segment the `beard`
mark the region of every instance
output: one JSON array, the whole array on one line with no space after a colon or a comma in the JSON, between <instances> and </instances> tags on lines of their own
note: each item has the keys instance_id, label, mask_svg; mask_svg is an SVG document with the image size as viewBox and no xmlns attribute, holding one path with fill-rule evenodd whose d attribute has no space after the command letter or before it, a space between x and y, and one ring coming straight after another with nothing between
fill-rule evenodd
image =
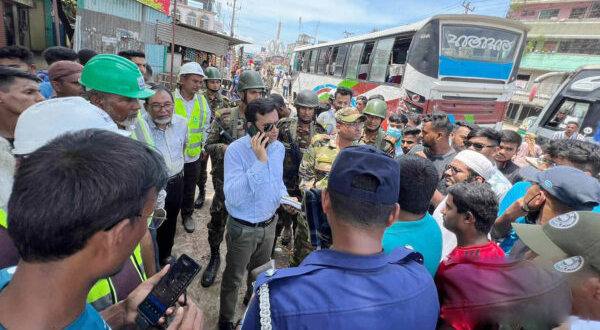
<instances>
[{"instance_id":1,"label":"beard","mask_svg":"<svg viewBox=\"0 0 600 330\"><path fill-rule=\"evenodd\" d=\"M154 119L154 122L158 124L169 124L171 122L172 118L173 117L167 117L169 118L157 119L159 118Z\"/></svg>"},{"instance_id":2,"label":"beard","mask_svg":"<svg viewBox=\"0 0 600 330\"><path fill-rule=\"evenodd\" d=\"M119 125L128 128L134 125L136 121L137 117L136 115L129 117L122 121L114 121Z\"/></svg>"}]
</instances>

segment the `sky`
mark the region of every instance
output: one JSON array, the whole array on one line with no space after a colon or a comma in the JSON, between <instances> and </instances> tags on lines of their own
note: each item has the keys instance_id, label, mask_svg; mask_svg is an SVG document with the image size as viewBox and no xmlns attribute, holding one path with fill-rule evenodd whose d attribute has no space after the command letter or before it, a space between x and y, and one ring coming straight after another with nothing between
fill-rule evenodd
<instances>
[{"instance_id":1,"label":"sky","mask_svg":"<svg viewBox=\"0 0 600 330\"><path fill-rule=\"evenodd\" d=\"M331 41L344 38L345 31L358 35L369 33L374 29L381 30L421 21L437 14L464 13L463 1L452 0L318 0L237 0L237 5L239 9L236 13L235 34L237 38L253 43L245 46L245 52L258 53L262 47L266 47L270 40L275 39L278 22L282 22L280 40L286 45L295 42L300 32L317 37L318 41ZM510 0L471 0L470 8L475 8L471 13L475 14L505 17L509 8ZM224 29L228 33L231 23L231 17L233 0L217 0L221 5L221 19L224 24ZM303 25L298 24L301 16Z\"/></svg>"}]
</instances>

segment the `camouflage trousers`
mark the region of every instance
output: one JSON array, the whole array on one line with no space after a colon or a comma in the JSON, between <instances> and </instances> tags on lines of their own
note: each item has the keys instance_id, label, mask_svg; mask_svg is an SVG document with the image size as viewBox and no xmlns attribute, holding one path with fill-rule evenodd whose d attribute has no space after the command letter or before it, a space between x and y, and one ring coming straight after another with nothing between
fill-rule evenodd
<instances>
[{"instance_id":1,"label":"camouflage trousers","mask_svg":"<svg viewBox=\"0 0 600 330\"><path fill-rule=\"evenodd\" d=\"M222 178L218 178L215 174L212 179L214 190L214 195L210 209L211 218L207 225L209 246L212 247L218 248L223 240L228 214L225 205L225 199L223 187L224 183Z\"/></svg>"},{"instance_id":2,"label":"camouflage trousers","mask_svg":"<svg viewBox=\"0 0 600 330\"><path fill-rule=\"evenodd\" d=\"M290 259L290 267L297 267L310 253L317 248L313 247L310 241L310 231L308 223L306 219L298 212L297 219L297 226L295 232L293 253Z\"/></svg>"},{"instance_id":3,"label":"camouflage trousers","mask_svg":"<svg viewBox=\"0 0 600 330\"><path fill-rule=\"evenodd\" d=\"M198 175L197 186L200 191L204 191L207 180L207 168L208 158L204 161L200 160L198 163Z\"/></svg>"}]
</instances>

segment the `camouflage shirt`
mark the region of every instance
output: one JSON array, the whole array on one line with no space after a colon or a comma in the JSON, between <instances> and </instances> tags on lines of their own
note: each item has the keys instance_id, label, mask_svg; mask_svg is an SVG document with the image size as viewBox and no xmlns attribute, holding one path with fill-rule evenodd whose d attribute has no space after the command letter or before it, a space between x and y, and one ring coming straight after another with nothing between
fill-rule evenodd
<instances>
[{"instance_id":1,"label":"camouflage shirt","mask_svg":"<svg viewBox=\"0 0 600 330\"><path fill-rule=\"evenodd\" d=\"M216 111L215 118L211 124L205 144L205 149L211 157L212 167L211 174L223 177L224 173L223 165L224 157L223 147L230 144L231 142L227 140L222 132L223 130L228 133L233 140L236 140L246 134L244 128L246 121L245 117L240 111L239 107L227 108Z\"/></svg>"},{"instance_id":2,"label":"camouflage shirt","mask_svg":"<svg viewBox=\"0 0 600 330\"><path fill-rule=\"evenodd\" d=\"M231 106L229 99L221 95L221 94L220 90L219 92L215 93L215 98L211 99L208 93L209 92L204 92L204 95L208 103L212 113L211 116L211 122L216 116L216 111L221 109L230 108Z\"/></svg>"},{"instance_id":3,"label":"camouflage shirt","mask_svg":"<svg viewBox=\"0 0 600 330\"><path fill-rule=\"evenodd\" d=\"M323 189L327 187L327 181L332 165L340 151L337 146L336 139L326 135L315 135L309 148L304 154L299 170L300 182L299 187L301 191L304 191L313 188Z\"/></svg>"},{"instance_id":4,"label":"camouflage shirt","mask_svg":"<svg viewBox=\"0 0 600 330\"><path fill-rule=\"evenodd\" d=\"M293 143L299 148L300 154L299 156L301 160L310 145L311 141L316 134L314 122L312 122L306 126L299 125L297 117L287 117L281 119L278 123L279 135L278 139L284 144L286 152L284 162L284 182L290 194L291 195L299 196L298 185L299 181L298 170L298 166L294 159L292 144Z\"/></svg>"},{"instance_id":5,"label":"camouflage shirt","mask_svg":"<svg viewBox=\"0 0 600 330\"><path fill-rule=\"evenodd\" d=\"M388 135L380 128L378 132L372 139L367 139L365 134L366 130L363 130L363 133L358 143L360 145L370 145L375 147L381 150L389 155L393 158L395 158L395 142L396 142L394 138Z\"/></svg>"}]
</instances>

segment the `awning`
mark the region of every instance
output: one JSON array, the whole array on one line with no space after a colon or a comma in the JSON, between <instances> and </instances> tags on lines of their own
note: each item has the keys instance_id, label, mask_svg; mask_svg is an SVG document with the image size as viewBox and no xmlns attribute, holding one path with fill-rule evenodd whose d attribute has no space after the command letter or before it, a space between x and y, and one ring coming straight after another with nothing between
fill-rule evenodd
<instances>
[{"instance_id":1,"label":"awning","mask_svg":"<svg viewBox=\"0 0 600 330\"><path fill-rule=\"evenodd\" d=\"M581 66L600 64L600 56L594 55L579 55L555 53L556 54L531 53L527 53L522 59L520 65L520 69L530 69L550 71L563 71L567 72L572 71Z\"/></svg>"},{"instance_id":2,"label":"awning","mask_svg":"<svg viewBox=\"0 0 600 330\"><path fill-rule=\"evenodd\" d=\"M33 0L13 0L11 1L22 5L33 8L34 6Z\"/></svg>"},{"instance_id":3,"label":"awning","mask_svg":"<svg viewBox=\"0 0 600 330\"><path fill-rule=\"evenodd\" d=\"M226 55L227 51L230 46L241 44L247 44L248 42L219 34L215 32L193 27L177 24L175 31L175 44L178 45L222 56ZM158 40L164 43L172 43L172 24L168 22L159 22L157 24L157 36Z\"/></svg>"}]
</instances>

